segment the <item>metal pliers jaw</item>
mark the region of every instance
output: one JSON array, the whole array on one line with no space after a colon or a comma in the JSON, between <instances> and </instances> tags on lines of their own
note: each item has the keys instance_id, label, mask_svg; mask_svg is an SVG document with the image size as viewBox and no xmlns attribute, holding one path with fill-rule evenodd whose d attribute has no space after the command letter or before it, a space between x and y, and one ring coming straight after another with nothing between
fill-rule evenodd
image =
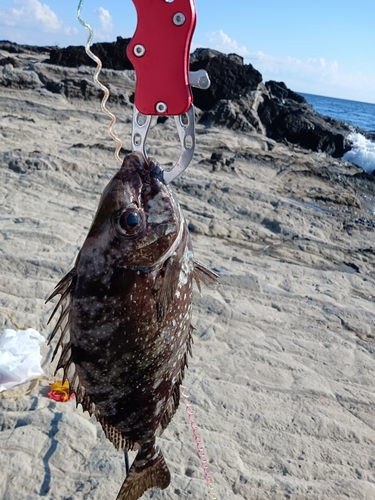
<instances>
[{"instance_id":1,"label":"metal pliers jaw","mask_svg":"<svg viewBox=\"0 0 375 500\"><path fill-rule=\"evenodd\" d=\"M181 153L177 162L171 170L163 170L163 176L165 184L169 184L187 168L193 158L195 147L195 118L194 107L192 104L188 111L182 115L174 116L175 121L180 140L181 148ZM147 161L148 157L145 144L150 126L152 117L151 115L142 115L134 105L133 114L132 145L133 151L140 152Z\"/></svg>"}]
</instances>

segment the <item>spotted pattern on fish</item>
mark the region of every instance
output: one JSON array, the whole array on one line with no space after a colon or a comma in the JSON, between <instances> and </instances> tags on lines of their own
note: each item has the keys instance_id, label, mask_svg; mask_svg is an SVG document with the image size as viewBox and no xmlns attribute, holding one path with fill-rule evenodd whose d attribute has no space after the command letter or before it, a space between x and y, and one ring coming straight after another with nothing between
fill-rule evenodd
<instances>
[{"instance_id":1,"label":"spotted pattern on fish","mask_svg":"<svg viewBox=\"0 0 375 500\"><path fill-rule=\"evenodd\" d=\"M178 203L169 187L164 184L160 167L152 161L145 163L138 154L132 153L126 157L121 168L104 190L95 218L73 268L60 282L49 299L61 294L51 318L61 306L61 313L50 338L61 332L54 354L62 347L57 369L62 368L79 405L95 416L102 426L107 437L118 449L139 451L118 495L118 500L137 500L147 489L155 487L164 488L170 484L170 473L155 439L168 425L178 406L180 398L180 388L192 342L192 280L213 284L217 278L215 274L194 260L189 233Z\"/></svg>"}]
</instances>

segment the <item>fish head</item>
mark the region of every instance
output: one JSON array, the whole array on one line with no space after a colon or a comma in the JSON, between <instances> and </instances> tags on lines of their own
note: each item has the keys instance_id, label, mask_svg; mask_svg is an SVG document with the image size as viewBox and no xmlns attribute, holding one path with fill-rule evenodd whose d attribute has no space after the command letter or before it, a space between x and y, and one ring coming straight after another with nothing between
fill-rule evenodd
<instances>
[{"instance_id":1,"label":"fish head","mask_svg":"<svg viewBox=\"0 0 375 500\"><path fill-rule=\"evenodd\" d=\"M97 259L104 258L107 264L117 267L132 267L149 268L162 261L164 256L169 256L171 248L177 245L182 232L183 219L179 205L172 192L163 179L162 171L158 164L152 160L145 161L140 153L132 153L126 156L120 169L105 188L87 238L82 248L81 253L89 254ZM96 253L96 257L92 255L92 251Z\"/></svg>"}]
</instances>

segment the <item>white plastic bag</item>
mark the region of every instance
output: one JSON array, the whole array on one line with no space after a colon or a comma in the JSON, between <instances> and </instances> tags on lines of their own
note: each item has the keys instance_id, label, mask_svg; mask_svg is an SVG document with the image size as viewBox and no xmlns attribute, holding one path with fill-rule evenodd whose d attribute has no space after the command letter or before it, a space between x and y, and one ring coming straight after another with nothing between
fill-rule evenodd
<instances>
[{"instance_id":1,"label":"white plastic bag","mask_svg":"<svg viewBox=\"0 0 375 500\"><path fill-rule=\"evenodd\" d=\"M0 392L25 382L39 377L43 375L43 371L40 364L42 357L40 353L40 346L45 340L41 334L30 327L29 329L16 331L11 329L4 329L0 338Z\"/></svg>"}]
</instances>

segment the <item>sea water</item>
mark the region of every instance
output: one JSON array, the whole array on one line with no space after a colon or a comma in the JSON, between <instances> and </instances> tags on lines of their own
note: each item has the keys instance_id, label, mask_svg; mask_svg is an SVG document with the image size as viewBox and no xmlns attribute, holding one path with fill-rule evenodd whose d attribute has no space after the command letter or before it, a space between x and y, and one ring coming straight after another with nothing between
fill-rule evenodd
<instances>
[{"instance_id":1,"label":"sea water","mask_svg":"<svg viewBox=\"0 0 375 500\"><path fill-rule=\"evenodd\" d=\"M359 127L364 130L375 132L375 104L361 102L321 96L309 94L300 93L312 106L314 110L323 115L331 117ZM344 155L344 159L352 162L363 168L366 172L371 173L375 170L375 143L369 140L361 134L354 132L347 137L352 144L352 149Z\"/></svg>"},{"instance_id":2,"label":"sea water","mask_svg":"<svg viewBox=\"0 0 375 500\"><path fill-rule=\"evenodd\" d=\"M323 115L331 117L359 127L366 130L375 132L375 104L361 102L315 95L300 93L312 106L314 110Z\"/></svg>"}]
</instances>

